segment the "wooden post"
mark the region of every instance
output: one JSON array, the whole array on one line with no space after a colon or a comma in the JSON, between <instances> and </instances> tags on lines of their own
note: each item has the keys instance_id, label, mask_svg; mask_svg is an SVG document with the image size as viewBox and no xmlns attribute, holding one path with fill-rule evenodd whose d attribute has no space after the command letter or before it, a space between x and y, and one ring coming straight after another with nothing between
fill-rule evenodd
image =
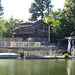
<instances>
[{"instance_id":1,"label":"wooden post","mask_svg":"<svg viewBox=\"0 0 75 75\"><path fill-rule=\"evenodd\" d=\"M72 40L72 46L73 52L73 56L75 56L75 51L74 44L74 40Z\"/></svg>"},{"instance_id":2,"label":"wooden post","mask_svg":"<svg viewBox=\"0 0 75 75\"><path fill-rule=\"evenodd\" d=\"M72 40L72 47L74 50L74 40Z\"/></svg>"},{"instance_id":3,"label":"wooden post","mask_svg":"<svg viewBox=\"0 0 75 75\"><path fill-rule=\"evenodd\" d=\"M49 30L47 31L49 31L48 40L50 44L50 24L49 26Z\"/></svg>"},{"instance_id":4,"label":"wooden post","mask_svg":"<svg viewBox=\"0 0 75 75\"><path fill-rule=\"evenodd\" d=\"M10 20L11 26L11 37L12 39L13 27L13 16L11 14L11 22Z\"/></svg>"},{"instance_id":5,"label":"wooden post","mask_svg":"<svg viewBox=\"0 0 75 75\"><path fill-rule=\"evenodd\" d=\"M71 53L71 39L68 39L68 53Z\"/></svg>"}]
</instances>

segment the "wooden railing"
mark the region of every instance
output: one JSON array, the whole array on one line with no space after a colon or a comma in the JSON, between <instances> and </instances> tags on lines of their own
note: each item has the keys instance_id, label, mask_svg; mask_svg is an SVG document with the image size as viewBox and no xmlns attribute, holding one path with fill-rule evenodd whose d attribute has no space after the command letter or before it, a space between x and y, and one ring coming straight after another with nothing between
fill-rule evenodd
<instances>
[{"instance_id":1,"label":"wooden railing","mask_svg":"<svg viewBox=\"0 0 75 75\"><path fill-rule=\"evenodd\" d=\"M40 47L42 43L43 42L47 42L47 38L29 38L25 40L24 40L21 38L2 38L4 39L0 40L0 47Z\"/></svg>"},{"instance_id":2,"label":"wooden railing","mask_svg":"<svg viewBox=\"0 0 75 75\"><path fill-rule=\"evenodd\" d=\"M48 38L29 38L25 40L32 41L48 41Z\"/></svg>"}]
</instances>

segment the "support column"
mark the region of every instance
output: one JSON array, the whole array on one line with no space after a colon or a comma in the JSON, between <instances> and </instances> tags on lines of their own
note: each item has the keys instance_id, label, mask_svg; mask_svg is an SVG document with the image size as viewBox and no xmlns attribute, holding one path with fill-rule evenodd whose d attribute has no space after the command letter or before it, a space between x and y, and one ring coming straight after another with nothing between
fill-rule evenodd
<instances>
[{"instance_id":1,"label":"support column","mask_svg":"<svg viewBox=\"0 0 75 75\"><path fill-rule=\"evenodd\" d=\"M26 56L26 52L24 50L24 59Z\"/></svg>"},{"instance_id":2,"label":"support column","mask_svg":"<svg viewBox=\"0 0 75 75\"><path fill-rule=\"evenodd\" d=\"M71 39L68 39L68 53L71 53Z\"/></svg>"},{"instance_id":3,"label":"support column","mask_svg":"<svg viewBox=\"0 0 75 75\"><path fill-rule=\"evenodd\" d=\"M49 31L48 40L50 44L50 26L49 24L49 28L48 33Z\"/></svg>"},{"instance_id":4,"label":"support column","mask_svg":"<svg viewBox=\"0 0 75 75\"><path fill-rule=\"evenodd\" d=\"M74 44L74 40L72 40L72 46L73 52L73 56L75 56L75 51Z\"/></svg>"},{"instance_id":5,"label":"support column","mask_svg":"<svg viewBox=\"0 0 75 75\"><path fill-rule=\"evenodd\" d=\"M74 40L72 40L72 47L74 50Z\"/></svg>"}]
</instances>

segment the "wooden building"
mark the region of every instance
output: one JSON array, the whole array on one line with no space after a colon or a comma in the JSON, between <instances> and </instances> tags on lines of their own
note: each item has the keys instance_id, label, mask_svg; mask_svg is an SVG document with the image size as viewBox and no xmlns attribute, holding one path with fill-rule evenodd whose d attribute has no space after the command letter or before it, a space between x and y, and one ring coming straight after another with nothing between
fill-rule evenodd
<instances>
[{"instance_id":1,"label":"wooden building","mask_svg":"<svg viewBox=\"0 0 75 75\"><path fill-rule=\"evenodd\" d=\"M48 27L50 26L41 20L37 20L39 21L32 21L24 22L19 25L19 27L15 28L15 29L13 33L14 37L22 37L22 39L27 40L25 39L32 38L39 38L44 39L42 38L48 39Z\"/></svg>"}]
</instances>

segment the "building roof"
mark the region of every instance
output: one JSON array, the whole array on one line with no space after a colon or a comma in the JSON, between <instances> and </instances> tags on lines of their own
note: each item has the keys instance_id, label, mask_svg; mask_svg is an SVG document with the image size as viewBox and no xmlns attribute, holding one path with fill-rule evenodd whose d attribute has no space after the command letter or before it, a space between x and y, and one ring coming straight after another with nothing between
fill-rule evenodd
<instances>
[{"instance_id":1,"label":"building roof","mask_svg":"<svg viewBox=\"0 0 75 75\"><path fill-rule=\"evenodd\" d=\"M19 24L21 25L31 25L37 21L26 21L21 23Z\"/></svg>"},{"instance_id":2,"label":"building roof","mask_svg":"<svg viewBox=\"0 0 75 75\"><path fill-rule=\"evenodd\" d=\"M31 27L33 25L22 25L19 27Z\"/></svg>"},{"instance_id":3,"label":"building roof","mask_svg":"<svg viewBox=\"0 0 75 75\"><path fill-rule=\"evenodd\" d=\"M19 29L21 27L29 27L34 28L43 23L44 24L48 26L48 24L47 24L41 20L36 20L38 21L28 21L20 23L20 26L15 28L15 29Z\"/></svg>"},{"instance_id":4,"label":"building roof","mask_svg":"<svg viewBox=\"0 0 75 75\"><path fill-rule=\"evenodd\" d=\"M43 23L44 24L48 26L49 26L49 25L41 20L36 21L33 25L32 28L34 28Z\"/></svg>"},{"instance_id":5,"label":"building roof","mask_svg":"<svg viewBox=\"0 0 75 75\"><path fill-rule=\"evenodd\" d=\"M75 41L75 36L70 36L72 37L65 37L65 39L74 39Z\"/></svg>"}]
</instances>

